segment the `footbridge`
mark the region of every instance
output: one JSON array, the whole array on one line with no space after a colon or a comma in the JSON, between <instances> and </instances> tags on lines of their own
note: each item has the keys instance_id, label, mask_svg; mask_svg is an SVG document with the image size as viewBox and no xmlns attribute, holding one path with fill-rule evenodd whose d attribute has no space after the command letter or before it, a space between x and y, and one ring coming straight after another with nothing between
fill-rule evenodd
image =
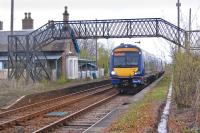
<instances>
[{"instance_id":1,"label":"footbridge","mask_svg":"<svg viewBox=\"0 0 200 133\"><path fill-rule=\"evenodd\" d=\"M8 47L9 57L9 70L8 77L11 78L15 77L16 78L24 77L24 78L28 75L34 80L41 80L41 78L45 78L50 79L48 70L45 66L45 55L42 51L42 46L47 45L55 40L68 39L72 39L74 45L77 53L80 51L77 43L77 39L96 39L100 38L104 39L113 38L127 38L150 37L160 37L165 39L181 47L185 48L185 43L189 40L192 48L199 47L196 45L200 38L200 30L190 31L190 32L180 28L173 24L161 18L142 18L140 19L119 19L97 20L88 20L66 21L51 21L38 29L29 34L25 35L13 35L8 37L8 41L9 45ZM43 55L43 60L39 59Z\"/></svg>"}]
</instances>

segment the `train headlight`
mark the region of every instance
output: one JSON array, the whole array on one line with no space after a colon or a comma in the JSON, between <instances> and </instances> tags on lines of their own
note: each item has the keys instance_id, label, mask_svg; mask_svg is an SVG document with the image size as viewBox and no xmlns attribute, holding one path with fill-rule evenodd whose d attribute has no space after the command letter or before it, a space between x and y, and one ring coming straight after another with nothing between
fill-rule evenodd
<instances>
[{"instance_id":1,"label":"train headlight","mask_svg":"<svg viewBox=\"0 0 200 133\"><path fill-rule=\"evenodd\" d=\"M116 75L116 73L117 72L113 71L112 70L111 75Z\"/></svg>"},{"instance_id":2,"label":"train headlight","mask_svg":"<svg viewBox=\"0 0 200 133\"><path fill-rule=\"evenodd\" d=\"M137 75L142 74L140 73L142 72L138 71L134 74Z\"/></svg>"}]
</instances>

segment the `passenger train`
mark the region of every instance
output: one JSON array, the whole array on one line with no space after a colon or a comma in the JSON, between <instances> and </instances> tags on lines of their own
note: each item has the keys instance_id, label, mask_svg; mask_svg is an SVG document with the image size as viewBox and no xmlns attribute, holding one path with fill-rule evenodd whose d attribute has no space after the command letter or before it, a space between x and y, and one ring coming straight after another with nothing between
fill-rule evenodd
<instances>
[{"instance_id":1,"label":"passenger train","mask_svg":"<svg viewBox=\"0 0 200 133\"><path fill-rule=\"evenodd\" d=\"M143 50L137 46L130 44L124 44L122 43L121 45L113 49L110 58L110 75L111 81L113 86L117 88L122 92L126 89L133 89L138 86L147 84L160 76L164 73L164 62L159 58L158 58L151 54Z\"/></svg>"}]
</instances>

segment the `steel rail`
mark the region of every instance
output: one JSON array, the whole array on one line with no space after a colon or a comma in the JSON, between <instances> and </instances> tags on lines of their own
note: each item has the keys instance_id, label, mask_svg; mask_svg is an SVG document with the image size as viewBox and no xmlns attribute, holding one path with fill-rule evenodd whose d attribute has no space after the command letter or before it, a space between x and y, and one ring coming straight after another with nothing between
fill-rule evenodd
<instances>
[{"instance_id":1,"label":"steel rail","mask_svg":"<svg viewBox=\"0 0 200 133\"><path fill-rule=\"evenodd\" d=\"M4 117L8 115L15 114L18 112L20 112L36 107L50 103L53 103L55 101L57 102L64 99L69 98L73 96L80 95L78 94L86 93L93 90L105 87L111 85L109 84L105 84L107 85L103 85L92 88L78 92L77 92L63 96L55 98L49 100L41 101L43 102L34 103L30 105L25 106L10 110L0 113L0 118Z\"/></svg>"},{"instance_id":2,"label":"steel rail","mask_svg":"<svg viewBox=\"0 0 200 133\"><path fill-rule=\"evenodd\" d=\"M14 120L10 120L3 123L0 123L0 129L5 129L6 127L10 127L15 125L20 122L32 119L39 116L49 112L52 111L57 110L55 109L60 109L60 108L68 106L81 100L88 98L97 94L100 94L105 92L106 91L113 89L114 88L110 87L105 89L99 91L99 90L96 92L94 92L85 96L83 96L79 98L72 99L71 101L68 101L64 103L56 105L52 107L51 107L41 110L35 112L21 117L13 119Z\"/></svg>"},{"instance_id":3,"label":"steel rail","mask_svg":"<svg viewBox=\"0 0 200 133\"><path fill-rule=\"evenodd\" d=\"M59 127L57 126L65 125L71 120L90 110L110 100L119 94L118 93L117 91L116 93L115 93L112 95L104 99L103 99L100 101L88 106L85 108L72 114L61 119L55 122L40 129L32 133L47 133L49 131L54 130L52 129Z\"/></svg>"}]
</instances>

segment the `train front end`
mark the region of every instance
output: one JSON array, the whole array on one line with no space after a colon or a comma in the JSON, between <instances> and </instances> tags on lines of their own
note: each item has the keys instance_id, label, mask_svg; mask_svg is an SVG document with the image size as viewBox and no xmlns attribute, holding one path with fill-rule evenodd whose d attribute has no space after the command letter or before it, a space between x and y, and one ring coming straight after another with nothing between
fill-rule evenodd
<instances>
[{"instance_id":1,"label":"train front end","mask_svg":"<svg viewBox=\"0 0 200 133\"><path fill-rule=\"evenodd\" d=\"M115 48L112 52L110 60L110 75L113 86L118 88L127 87L132 88L137 86L143 84L143 74L144 76L143 69L142 56L142 52L140 48L134 45L126 44L121 44L121 45Z\"/></svg>"}]
</instances>

